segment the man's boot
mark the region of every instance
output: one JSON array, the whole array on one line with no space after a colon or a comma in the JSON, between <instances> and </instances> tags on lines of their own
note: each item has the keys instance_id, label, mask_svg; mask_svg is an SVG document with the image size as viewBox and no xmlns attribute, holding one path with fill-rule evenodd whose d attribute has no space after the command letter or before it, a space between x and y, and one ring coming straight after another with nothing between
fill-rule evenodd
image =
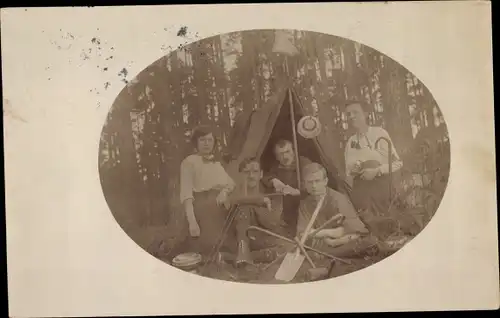
<instances>
[{"instance_id":1,"label":"man's boot","mask_svg":"<svg viewBox=\"0 0 500 318\"><path fill-rule=\"evenodd\" d=\"M238 242L238 248L237 255L235 260L235 264L237 268L238 267L248 264L252 263L252 260L249 245L247 241L243 240L242 240Z\"/></svg>"}]
</instances>

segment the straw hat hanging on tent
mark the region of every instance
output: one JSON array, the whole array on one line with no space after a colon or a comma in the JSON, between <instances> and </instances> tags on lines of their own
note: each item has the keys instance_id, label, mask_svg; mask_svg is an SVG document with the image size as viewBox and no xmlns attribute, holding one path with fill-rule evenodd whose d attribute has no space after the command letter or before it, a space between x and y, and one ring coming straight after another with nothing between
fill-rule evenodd
<instances>
[{"instance_id":1,"label":"straw hat hanging on tent","mask_svg":"<svg viewBox=\"0 0 500 318\"><path fill-rule=\"evenodd\" d=\"M311 139L317 137L321 132L321 124L318 118L313 116L303 116L299 121L297 125L297 129L299 134L303 137L307 139Z\"/></svg>"}]
</instances>

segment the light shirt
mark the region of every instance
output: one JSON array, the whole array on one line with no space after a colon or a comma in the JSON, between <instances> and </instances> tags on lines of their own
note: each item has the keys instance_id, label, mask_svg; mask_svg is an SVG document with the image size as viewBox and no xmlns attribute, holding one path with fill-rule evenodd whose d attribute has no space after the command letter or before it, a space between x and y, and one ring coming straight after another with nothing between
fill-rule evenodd
<instances>
[{"instance_id":1,"label":"light shirt","mask_svg":"<svg viewBox=\"0 0 500 318\"><path fill-rule=\"evenodd\" d=\"M182 161L180 168L180 199L181 203L188 199L193 199L193 192L201 192L214 189L218 190L227 189L228 193L233 190L235 185L234 182L223 167L220 162L214 161L204 161L202 156L195 154L187 157Z\"/></svg>"},{"instance_id":2,"label":"light shirt","mask_svg":"<svg viewBox=\"0 0 500 318\"><path fill-rule=\"evenodd\" d=\"M387 131L380 127L369 126L367 132L363 134L358 133L350 137L347 142L345 149L345 153L346 173L348 177L352 176L351 171L358 161L363 162L371 160L377 161L381 164L380 168L381 174L387 174L389 171L389 164L388 143L384 140L380 140L375 148L376 141L383 136L388 139L392 146L392 153L393 157L392 166L392 171L397 171L403 166L402 162Z\"/></svg>"}]
</instances>

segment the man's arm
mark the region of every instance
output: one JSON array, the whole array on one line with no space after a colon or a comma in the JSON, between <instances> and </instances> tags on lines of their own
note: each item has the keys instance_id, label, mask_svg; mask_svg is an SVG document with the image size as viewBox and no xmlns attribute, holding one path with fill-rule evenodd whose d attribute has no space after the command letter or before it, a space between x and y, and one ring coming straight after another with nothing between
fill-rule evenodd
<instances>
[{"instance_id":1,"label":"man's arm","mask_svg":"<svg viewBox=\"0 0 500 318\"><path fill-rule=\"evenodd\" d=\"M262 179L262 183L267 187L270 188L274 188L273 179L278 179L279 181L277 174L276 169L274 166L266 173L265 173Z\"/></svg>"},{"instance_id":2,"label":"man's arm","mask_svg":"<svg viewBox=\"0 0 500 318\"><path fill-rule=\"evenodd\" d=\"M244 205L249 205L266 206L265 197L264 195L253 195L249 196L236 196L231 199L231 203L233 204Z\"/></svg>"}]
</instances>

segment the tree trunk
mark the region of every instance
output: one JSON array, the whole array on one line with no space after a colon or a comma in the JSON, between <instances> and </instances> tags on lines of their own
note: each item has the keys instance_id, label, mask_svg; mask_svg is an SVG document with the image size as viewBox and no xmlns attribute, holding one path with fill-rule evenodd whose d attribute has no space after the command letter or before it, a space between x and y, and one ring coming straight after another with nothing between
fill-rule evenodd
<instances>
[{"instance_id":1,"label":"tree trunk","mask_svg":"<svg viewBox=\"0 0 500 318\"><path fill-rule=\"evenodd\" d=\"M149 206L145 201L145 191L137 163L136 151L132 134L132 126L130 113L132 101L126 92L122 92L119 96L116 103L117 110L113 113L115 119L110 124L112 130L118 132L118 136L116 143L120 154L118 159L119 163L118 167L120 171L119 175L121 178L116 182L111 190L116 194L121 202L118 203L120 207L119 210L115 210L119 218L123 218L121 224L132 226L136 224L142 225L144 221L142 217L143 212L148 213Z\"/></svg>"},{"instance_id":2,"label":"tree trunk","mask_svg":"<svg viewBox=\"0 0 500 318\"><path fill-rule=\"evenodd\" d=\"M195 86L196 88L198 105L193 105L197 110L199 118L199 123L204 124L209 124L208 111L207 107L209 104L207 96L206 77L206 73L207 69L204 61L206 57L203 42L202 42L197 45L190 45L191 50L193 65L193 72Z\"/></svg>"},{"instance_id":3,"label":"tree trunk","mask_svg":"<svg viewBox=\"0 0 500 318\"><path fill-rule=\"evenodd\" d=\"M241 92L243 107L244 111L249 112L254 109L253 87L252 80L254 78L254 74L252 74L252 69L254 58L254 53L252 39L252 35L251 31L245 31L241 33L241 41L242 53L241 58L242 62L239 70L241 75L239 76L241 88Z\"/></svg>"},{"instance_id":4,"label":"tree trunk","mask_svg":"<svg viewBox=\"0 0 500 318\"><path fill-rule=\"evenodd\" d=\"M360 88L358 85L356 75L357 77L357 69L355 53L356 51L354 46L354 42L350 41L344 43L341 48L343 53L345 65L344 64L345 69L344 71L346 82L347 92L348 98L353 99L360 99Z\"/></svg>"}]
</instances>

